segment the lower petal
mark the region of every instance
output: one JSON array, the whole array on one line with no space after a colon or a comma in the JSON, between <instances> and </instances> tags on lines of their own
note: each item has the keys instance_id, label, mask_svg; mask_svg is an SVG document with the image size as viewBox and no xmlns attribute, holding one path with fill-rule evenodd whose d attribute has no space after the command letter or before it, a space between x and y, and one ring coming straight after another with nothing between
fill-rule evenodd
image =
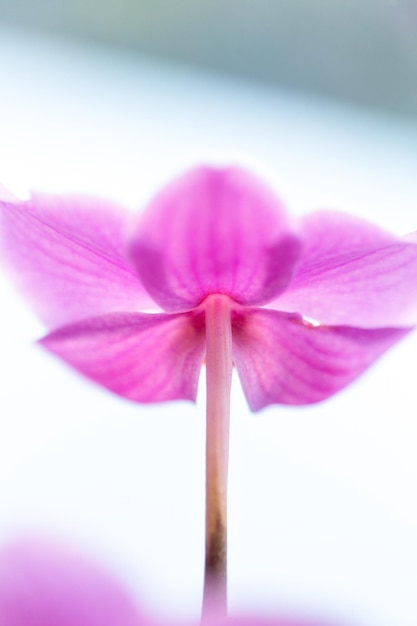
<instances>
[{"instance_id":1,"label":"lower petal","mask_svg":"<svg viewBox=\"0 0 417 626\"><path fill-rule=\"evenodd\" d=\"M43 338L40 343L51 352L58 356L85 376L116 394L131 400L145 403L181 399L195 400L197 392L198 379L203 360L205 347L204 322L203 314L190 312L176 315L154 314L115 314L99 317L62 327Z\"/></svg>"},{"instance_id":2,"label":"lower petal","mask_svg":"<svg viewBox=\"0 0 417 626\"><path fill-rule=\"evenodd\" d=\"M300 315L264 309L252 309L235 312L233 323L233 355L245 395L252 410L257 411L271 404L301 405L319 402L331 396L353 381L384 352L412 329L397 328L363 329L346 326L314 326L305 322Z\"/></svg>"}]
</instances>

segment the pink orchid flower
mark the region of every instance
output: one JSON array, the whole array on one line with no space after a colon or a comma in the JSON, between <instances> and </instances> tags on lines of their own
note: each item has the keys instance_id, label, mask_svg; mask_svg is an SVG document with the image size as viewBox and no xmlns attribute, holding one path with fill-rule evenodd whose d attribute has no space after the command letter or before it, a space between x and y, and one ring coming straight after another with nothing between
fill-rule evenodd
<instances>
[{"instance_id":1,"label":"pink orchid flower","mask_svg":"<svg viewBox=\"0 0 417 626\"><path fill-rule=\"evenodd\" d=\"M34 195L28 203L5 199L0 206L3 256L40 317L53 331L40 343L85 375L117 394L138 402L153 402L183 398L194 400L205 351L205 319L208 306L228 309L231 317L233 358L250 408L255 411L273 403L300 404L319 402L345 387L417 322L417 244L392 235L360 219L327 210L314 213L294 224L288 217L280 200L262 183L244 170L201 167L186 174L162 191L135 223L128 211L109 202L89 198ZM141 313L140 309L159 313Z\"/></svg>"},{"instance_id":2,"label":"pink orchid flower","mask_svg":"<svg viewBox=\"0 0 417 626\"><path fill-rule=\"evenodd\" d=\"M206 577L204 607L211 603L214 588L218 605L226 600L226 516L229 413L232 368L235 364L250 408L255 411L274 403L299 405L322 401L352 382L378 357L406 334L417 322L417 237L398 238L360 219L333 211L319 211L293 223L279 200L267 186L247 172L237 168L219 169L200 167L183 176L161 191L137 220L121 208L107 202L79 197L53 197L34 195L29 202L18 202L5 193L0 206L2 253L21 288L51 331L40 343L89 378L118 394L133 401L146 402L196 398L199 373L206 357L207 411L206 478Z\"/></svg>"},{"instance_id":3,"label":"pink orchid flower","mask_svg":"<svg viewBox=\"0 0 417 626\"><path fill-rule=\"evenodd\" d=\"M86 558L62 545L49 541L32 539L14 543L0 550L0 626L164 626L140 609L114 577ZM258 617L230 618L225 619L217 617L213 606L212 616L203 622L205 626L318 626L318 622L295 621L290 619L266 619ZM181 626L177 620L176 626Z\"/></svg>"}]
</instances>

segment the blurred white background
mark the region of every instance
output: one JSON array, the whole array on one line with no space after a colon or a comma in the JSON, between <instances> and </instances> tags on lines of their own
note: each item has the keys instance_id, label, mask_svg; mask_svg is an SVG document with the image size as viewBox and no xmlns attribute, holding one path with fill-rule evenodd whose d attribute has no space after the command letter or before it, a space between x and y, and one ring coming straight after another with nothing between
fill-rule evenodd
<instances>
[{"instance_id":1,"label":"blurred white background","mask_svg":"<svg viewBox=\"0 0 417 626\"><path fill-rule=\"evenodd\" d=\"M296 215L321 207L342 209L370 219L399 234L417 229L417 122L370 109L362 110L269 86L259 86L122 52L20 31L4 25L0 31L0 180L14 191L85 192L118 200L139 210L156 189L177 173L200 162L237 163L251 167L269 181ZM273 407L251 416L236 378L233 395L230 472L230 593L232 609L331 617L362 626L415 626L417 619L415 592L417 581L417 410L415 387L417 334L400 343L355 384L326 403L308 408ZM2 275L0 285L0 539L3 543L20 532L43 532L69 540L109 566L154 613L178 618L198 616L203 575L204 465L204 375L197 406L177 402L150 407L128 404L85 381L33 344L44 331Z\"/></svg>"}]
</instances>

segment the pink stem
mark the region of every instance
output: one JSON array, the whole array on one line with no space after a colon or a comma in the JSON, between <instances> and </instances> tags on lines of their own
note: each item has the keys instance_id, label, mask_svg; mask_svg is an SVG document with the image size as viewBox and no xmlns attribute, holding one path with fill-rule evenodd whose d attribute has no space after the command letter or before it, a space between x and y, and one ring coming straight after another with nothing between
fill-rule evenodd
<instances>
[{"instance_id":1,"label":"pink stem","mask_svg":"<svg viewBox=\"0 0 417 626\"><path fill-rule=\"evenodd\" d=\"M230 396L232 372L232 344L230 299L223 295L210 295L206 301L206 374L207 396L206 455L206 548L203 608L203 617L215 611L223 615L227 615L227 491L230 403Z\"/></svg>"}]
</instances>

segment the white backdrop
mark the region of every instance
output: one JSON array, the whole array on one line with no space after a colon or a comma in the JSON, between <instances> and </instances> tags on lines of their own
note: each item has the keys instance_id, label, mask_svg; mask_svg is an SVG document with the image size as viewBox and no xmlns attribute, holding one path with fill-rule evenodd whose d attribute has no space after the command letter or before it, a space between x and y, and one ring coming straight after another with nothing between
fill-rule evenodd
<instances>
[{"instance_id":1,"label":"white backdrop","mask_svg":"<svg viewBox=\"0 0 417 626\"><path fill-rule=\"evenodd\" d=\"M44 40L4 29L0 31L0 181L20 194L31 188L53 192L86 192L122 201L139 209L159 186L184 169L203 161L245 164L265 176L296 214L323 207L343 209L370 219L399 234L417 229L417 124L279 92L129 57L115 52L83 48L57 40ZM332 617L366 626L414 626L417 622L417 454L417 404L416 395L417 337L415 333L398 345L355 384L324 404L307 408L271 407L256 415L250 415L236 378L233 393L230 471L230 595L232 608ZM111 567L152 611L167 616L192 618L198 615L203 574L204 374L197 406L180 402L154 406L132 405L83 380L33 344L44 330L2 275L0 287L0 541L24 532L43 532L69 541Z\"/></svg>"}]
</instances>

